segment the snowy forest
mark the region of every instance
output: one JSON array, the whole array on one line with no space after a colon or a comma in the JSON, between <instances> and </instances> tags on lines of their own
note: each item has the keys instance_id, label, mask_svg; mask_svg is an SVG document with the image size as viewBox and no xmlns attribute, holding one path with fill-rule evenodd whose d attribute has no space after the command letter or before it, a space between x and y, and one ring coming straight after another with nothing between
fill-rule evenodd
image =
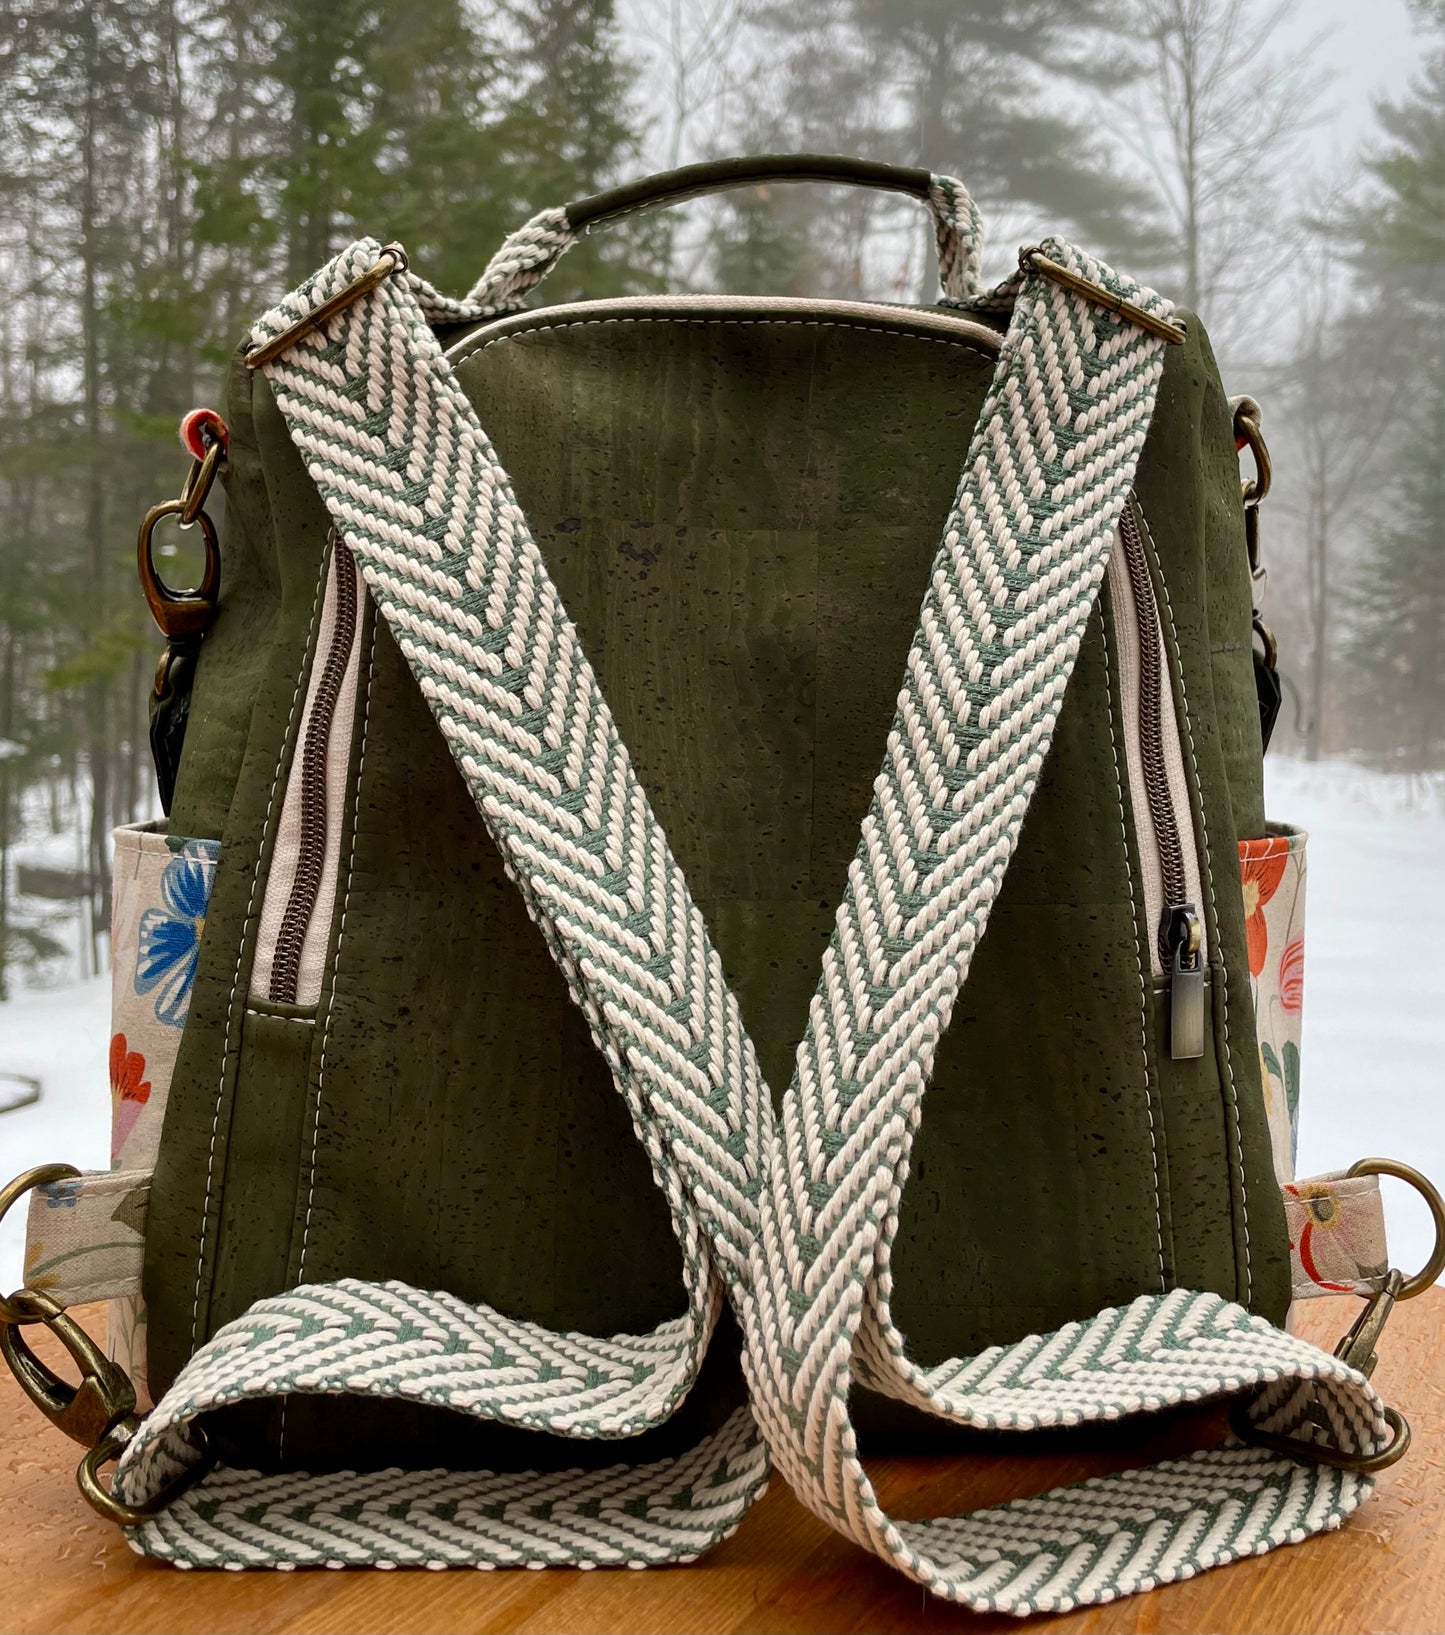
<instances>
[{"instance_id":1,"label":"snowy forest","mask_svg":"<svg viewBox=\"0 0 1445 1635\"><path fill-rule=\"evenodd\" d=\"M1259 398L1278 473L1264 517L1267 601L1289 686L1275 753L1427 775L1445 765L1445 3L1414 5L1415 72L1394 96L1380 98L1349 164L1328 143L1332 85L1294 8L1265 0L385 0L0 0L0 997L103 968L110 828L155 810L145 708L159 642L133 577L136 524L149 505L174 494L185 467L175 426L192 405L217 402L224 366L253 316L360 231L403 242L414 265L443 290L465 290L506 233L534 212L647 170L724 153L800 150L853 153L960 174L983 206L997 275L1040 228L1061 229L1204 316L1231 390ZM796 186L751 190L623 224L571 254L548 285L549 301L668 288L930 300L934 275L922 213L891 196Z\"/></svg>"}]
</instances>

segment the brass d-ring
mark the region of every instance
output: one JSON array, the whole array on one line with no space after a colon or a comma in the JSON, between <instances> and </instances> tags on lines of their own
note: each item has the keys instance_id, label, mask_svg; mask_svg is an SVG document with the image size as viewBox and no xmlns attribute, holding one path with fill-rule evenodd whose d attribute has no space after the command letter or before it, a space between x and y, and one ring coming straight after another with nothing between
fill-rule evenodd
<instances>
[{"instance_id":1,"label":"brass d-ring","mask_svg":"<svg viewBox=\"0 0 1445 1635\"><path fill-rule=\"evenodd\" d=\"M1248 1399L1236 1399L1229 1411L1230 1428L1240 1440L1300 1460L1364 1474L1378 1473L1399 1461L1408 1450L1411 1442L1411 1431L1408 1422L1396 1408L1385 1406L1383 1415L1391 1436L1383 1448L1368 1454L1349 1453L1301 1438L1264 1431L1250 1421L1247 1414Z\"/></svg>"},{"instance_id":2,"label":"brass d-ring","mask_svg":"<svg viewBox=\"0 0 1445 1635\"><path fill-rule=\"evenodd\" d=\"M1400 1179L1412 1187L1423 1197L1431 1212L1435 1230L1435 1240L1431 1255L1422 1269L1403 1283L1396 1296L1399 1300L1409 1299L1435 1284L1445 1269L1445 1203L1439 1191L1428 1178L1412 1166L1396 1160L1372 1157L1359 1160L1346 1171L1347 1178L1373 1174Z\"/></svg>"},{"instance_id":3,"label":"brass d-ring","mask_svg":"<svg viewBox=\"0 0 1445 1635\"><path fill-rule=\"evenodd\" d=\"M56 1163L36 1167L22 1173L0 1190L0 1221L19 1200L32 1190L50 1185L62 1180L77 1178L81 1172L72 1165ZM15 1296L8 1298L0 1297L0 1324L18 1325L43 1320L27 1303L17 1304Z\"/></svg>"},{"instance_id":4,"label":"brass d-ring","mask_svg":"<svg viewBox=\"0 0 1445 1635\"><path fill-rule=\"evenodd\" d=\"M1252 454L1256 469L1255 478L1242 480L1243 501L1247 507L1258 506L1269 493L1272 482L1272 463L1259 420L1249 413L1237 412L1234 419L1235 432Z\"/></svg>"},{"instance_id":5,"label":"brass d-ring","mask_svg":"<svg viewBox=\"0 0 1445 1635\"><path fill-rule=\"evenodd\" d=\"M225 458L226 449L219 437L213 437L207 446L204 457L193 462L184 482L179 498L181 503L180 524L183 528L190 528L203 514L203 508L212 487L218 467Z\"/></svg>"},{"instance_id":6,"label":"brass d-ring","mask_svg":"<svg viewBox=\"0 0 1445 1635\"><path fill-rule=\"evenodd\" d=\"M136 1505L128 1504L118 1498L100 1482L100 1469L123 1454L134 1433L134 1425L119 1425L86 1454L77 1470L77 1483L82 1496L103 1517L123 1527L139 1526L163 1513L176 1498L211 1472L217 1462L201 1427L193 1422L189 1427L190 1437L201 1453L197 1463L186 1467L147 1502Z\"/></svg>"},{"instance_id":7,"label":"brass d-ring","mask_svg":"<svg viewBox=\"0 0 1445 1635\"><path fill-rule=\"evenodd\" d=\"M185 527L185 516L190 500L188 495L156 505L147 512L140 527L137 549L138 571L143 590L156 623L167 638L199 637L207 628L213 615L220 589L221 561L216 529L205 510L195 511L195 520L201 528L205 551L203 575L199 586L181 591L173 590L160 576L153 561L152 538L156 525L166 517L176 516Z\"/></svg>"}]
</instances>

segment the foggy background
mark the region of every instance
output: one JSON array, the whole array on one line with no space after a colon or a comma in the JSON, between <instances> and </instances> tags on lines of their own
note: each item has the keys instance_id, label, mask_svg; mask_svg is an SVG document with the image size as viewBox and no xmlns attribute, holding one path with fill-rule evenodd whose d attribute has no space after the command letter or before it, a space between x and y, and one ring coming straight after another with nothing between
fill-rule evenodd
<instances>
[{"instance_id":1,"label":"foggy background","mask_svg":"<svg viewBox=\"0 0 1445 1635\"><path fill-rule=\"evenodd\" d=\"M1277 476L1261 521L1269 579L1263 611L1279 638L1287 695L1271 759L1272 815L1314 827L1302 1168L1347 1161L1377 1147L1445 1165L1438 1036L1445 1009L1445 356L1445 1L1085 0L521 0L499 5L453 0L0 0L0 1101L41 1080L41 1106L0 1116L0 1169L60 1156L104 1164L108 832L156 811L145 707L159 643L134 580L135 526L148 505L174 495L186 467L174 431L185 409L221 400L222 367L252 318L359 232L403 241L417 270L448 292L467 289L505 234L535 211L649 170L725 153L801 149L855 153L959 174L985 210L989 273L1005 274L1023 242L1057 229L1203 314L1230 390L1260 398ZM547 281L545 302L669 288L931 300L936 280L922 211L880 193L777 186L637 218L589 238Z\"/></svg>"}]
</instances>

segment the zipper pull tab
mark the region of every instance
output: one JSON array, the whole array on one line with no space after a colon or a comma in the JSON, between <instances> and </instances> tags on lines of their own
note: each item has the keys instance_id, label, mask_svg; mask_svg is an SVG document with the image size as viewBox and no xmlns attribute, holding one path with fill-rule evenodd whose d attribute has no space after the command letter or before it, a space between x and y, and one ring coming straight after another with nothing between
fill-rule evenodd
<instances>
[{"instance_id":1,"label":"zipper pull tab","mask_svg":"<svg viewBox=\"0 0 1445 1635\"><path fill-rule=\"evenodd\" d=\"M1171 1058L1176 1060L1197 1059L1204 1054L1205 972L1200 952L1202 941L1202 921L1194 904L1171 905L1166 940L1171 956L1169 1043Z\"/></svg>"}]
</instances>

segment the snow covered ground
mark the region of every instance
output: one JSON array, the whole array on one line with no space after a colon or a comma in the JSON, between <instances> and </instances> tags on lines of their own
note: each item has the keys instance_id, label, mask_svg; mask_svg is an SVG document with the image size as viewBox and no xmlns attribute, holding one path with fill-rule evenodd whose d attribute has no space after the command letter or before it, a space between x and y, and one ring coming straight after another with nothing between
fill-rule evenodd
<instances>
[{"instance_id":1,"label":"snow covered ground","mask_svg":"<svg viewBox=\"0 0 1445 1635\"><path fill-rule=\"evenodd\" d=\"M1445 1189L1445 775L1413 779L1368 772L1342 762L1306 763L1272 759L1266 762L1269 815L1308 829L1304 1032L1302 1041L1299 1173L1306 1175L1346 1166L1362 1156L1391 1156L1415 1165ZM1394 1262L1411 1273L1427 1259L1432 1241L1428 1211L1402 1184L1385 1182L1387 1213Z\"/></svg>"},{"instance_id":2,"label":"snow covered ground","mask_svg":"<svg viewBox=\"0 0 1445 1635\"><path fill-rule=\"evenodd\" d=\"M0 1101L16 1087L7 1075L20 1075L41 1080L40 1102L0 1115L0 1185L21 1171L42 1163L67 1162L85 1170L110 1166L108 1058L110 995L108 975L59 988L25 991L0 1007ZM23 1202L0 1225L0 1287L7 1293L21 1282L24 1209Z\"/></svg>"},{"instance_id":3,"label":"snow covered ground","mask_svg":"<svg viewBox=\"0 0 1445 1635\"><path fill-rule=\"evenodd\" d=\"M1403 1157L1445 1185L1445 776L1417 781L1371 773L1341 762L1312 766L1280 760L1269 763L1270 814L1309 829L1305 1030L1303 1047L1300 1170L1305 1174L1341 1167L1364 1155ZM63 1160L90 1169L108 1164L108 979L96 979L64 988L26 992L0 1008L0 1073L40 1077L44 1089L39 1104L0 1115L0 1180L40 1162ZM1429 1254L1430 1228L1425 1210L1398 1185L1387 1184L1392 1246L1397 1263L1412 1272ZM20 1280L22 1218L18 1209L0 1228L0 1286L8 1290Z\"/></svg>"}]
</instances>

